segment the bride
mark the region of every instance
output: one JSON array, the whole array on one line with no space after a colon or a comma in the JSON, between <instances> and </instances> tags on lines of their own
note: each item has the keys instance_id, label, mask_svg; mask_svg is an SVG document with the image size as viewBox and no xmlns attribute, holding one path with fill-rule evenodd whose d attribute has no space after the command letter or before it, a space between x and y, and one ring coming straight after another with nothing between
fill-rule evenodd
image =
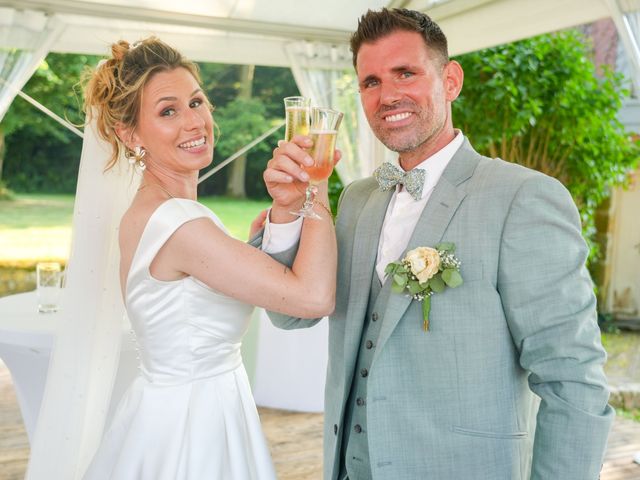
<instances>
[{"instance_id":1,"label":"bride","mask_svg":"<svg viewBox=\"0 0 640 480\"><path fill-rule=\"evenodd\" d=\"M333 224L326 209L327 195L324 184L314 208L324 221L304 221L299 251L292 267L287 268L256 248L232 238L214 213L196 201L198 172L212 162L214 139L212 107L201 88L197 67L172 48L153 36L131 46L123 40L112 46L112 57L92 71L85 88L85 112L96 122L99 135L111 145L111 157L106 169L113 167L122 151L143 173L140 186L120 225L120 282L126 310L140 346L140 373L125 395L84 478L88 480L107 479L235 479L273 479L275 474L239 350L253 305L298 317L316 318L331 313L335 303L336 248ZM296 180L307 181L303 171Z\"/></svg>"}]
</instances>

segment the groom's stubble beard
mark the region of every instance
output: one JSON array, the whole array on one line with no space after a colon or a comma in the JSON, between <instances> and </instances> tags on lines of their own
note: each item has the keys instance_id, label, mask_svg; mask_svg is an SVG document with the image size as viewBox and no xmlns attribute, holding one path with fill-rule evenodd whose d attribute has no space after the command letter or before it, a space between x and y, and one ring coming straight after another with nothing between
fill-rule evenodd
<instances>
[{"instance_id":1,"label":"groom's stubble beard","mask_svg":"<svg viewBox=\"0 0 640 480\"><path fill-rule=\"evenodd\" d=\"M374 114L373 119L369 119L370 126L374 134L388 149L401 155L419 150L422 146L431 142L444 128L446 121L446 112L442 109L427 109L419 106L413 102L404 99L401 104L390 107L383 107ZM381 114L398 108L409 108L416 117L413 123L405 127L393 127L387 125Z\"/></svg>"}]
</instances>

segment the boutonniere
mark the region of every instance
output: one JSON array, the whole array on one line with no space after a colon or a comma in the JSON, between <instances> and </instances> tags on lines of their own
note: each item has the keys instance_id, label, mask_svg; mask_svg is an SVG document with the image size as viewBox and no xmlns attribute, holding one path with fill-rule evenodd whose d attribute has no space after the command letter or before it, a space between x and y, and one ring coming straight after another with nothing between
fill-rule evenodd
<instances>
[{"instance_id":1,"label":"boutonniere","mask_svg":"<svg viewBox=\"0 0 640 480\"><path fill-rule=\"evenodd\" d=\"M429 316L431 305L431 296L435 293L440 293L447 287L455 288L462 284L463 280L459 270L461 263L455 256L455 243L440 243L433 248L429 247L418 247L408 252L402 260L389 263L385 269L385 273L393 276L392 290L397 293L407 292L414 299L422 302L423 324L423 331L429 330Z\"/></svg>"}]
</instances>

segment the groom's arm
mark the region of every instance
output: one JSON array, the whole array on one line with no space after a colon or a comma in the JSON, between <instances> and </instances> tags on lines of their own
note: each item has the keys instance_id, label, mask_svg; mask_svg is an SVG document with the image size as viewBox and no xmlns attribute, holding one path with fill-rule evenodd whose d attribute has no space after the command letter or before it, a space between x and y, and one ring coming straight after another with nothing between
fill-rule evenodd
<instances>
[{"instance_id":1,"label":"groom's arm","mask_svg":"<svg viewBox=\"0 0 640 480\"><path fill-rule=\"evenodd\" d=\"M514 199L505 223L501 245L498 284L503 306L513 339L520 352L520 365L530 372L529 382L531 390L541 397L535 436L531 480L561 479L566 480L594 480L598 478L614 411L607 405L609 394L603 367L606 357L597 323L596 302L590 277L585 266L588 249L582 237L578 212L568 192L558 181L545 176L537 175L524 181Z\"/></svg>"},{"instance_id":2,"label":"groom's arm","mask_svg":"<svg viewBox=\"0 0 640 480\"><path fill-rule=\"evenodd\" d=\"M282 224L272 223L268 215L265 223L265 227L249 240L249 244L257 248L261 249L283 265L290 267L292 266L298 249L302 222L302 219L287 223ZM278 328L287 329L308 328L318 323L322 319L303 319L289 316L279 313L270 311L266 311L273 324Z\"/></svg>"}]
</instances>

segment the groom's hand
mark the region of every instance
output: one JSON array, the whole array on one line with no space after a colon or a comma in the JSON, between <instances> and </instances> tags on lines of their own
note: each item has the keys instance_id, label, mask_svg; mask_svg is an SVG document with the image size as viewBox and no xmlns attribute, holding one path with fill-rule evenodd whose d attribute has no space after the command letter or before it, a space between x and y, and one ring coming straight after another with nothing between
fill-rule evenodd
<instances>
[{"instance_id":1,"label":"groom's hand","mask_svg":"<svg viewBox=\"0 0 640 480\"><path fill-rule=\"evenodd\" d=\"M250 226L249 237L250 241L260 230L264 228L265 223L268 212L268 208L259 213L257 217L253 220Z\"/></svg>"},{"instance_id":2,"label":"groom's hand","mask_svg":"<svg viewBox=\"0 0 640 480\"><path fill-rule=\"evenodd\" d=\"M311 147L312 143L308 136L295 135L291 142L280 141L273 152L273 156L269 161L263 176L269 194L273 200L270 221L277 223L284 223L293 221L296 217L288 212L299 210L304 201L305 191L309 178L303 167L312 165L313 161L305 149Z\"/></svg>"}]
</instances>

